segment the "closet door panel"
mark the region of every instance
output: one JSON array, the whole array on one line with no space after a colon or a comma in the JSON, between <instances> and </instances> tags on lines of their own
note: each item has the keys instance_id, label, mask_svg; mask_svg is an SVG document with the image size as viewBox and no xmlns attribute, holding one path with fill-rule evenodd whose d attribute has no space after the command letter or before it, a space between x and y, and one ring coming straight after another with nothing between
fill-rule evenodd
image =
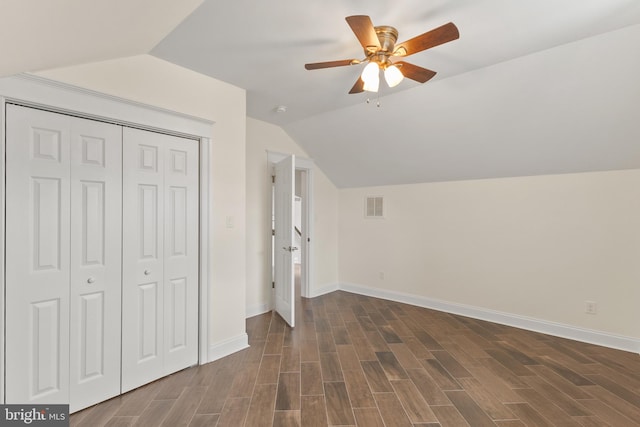
<instances>
[{"instance_id":1,"label":"closet door panel","mask_svg":"<svg viewBox=\"0 0 640 427\"><path fill-rule=\"evenodd\" d=\"M7 105L6 154L7 161L6 170L6 302L6 403L67 403L69 398L69 252L70 200L69 117L12 105Z\"/></svg>"},{"instance_id":2,"label":"closet door panel","mask_svg":"<svg viewBox=\"0 0 640 427\"><path fill-rule=\"evenodd\" d=\"M124 195L123 286L123 392L197 363L198 350L198 199L199 166L197 141L145 131L125 128L123 138L123 191Z\"/></svg>"},{"instance_id":3,"label":"closet door panel","mask_svg":"<svg viewBox=\"0 0 640 427\"><path fill-rule=\"evenodd\" d=\"M158 141L154 133L124 127L123 132L123 290L122 313L123 326L122 343L122 393L161 377L164 371L163 360L164 337L161 325L164 314L164 267L163 263L164 245L164 167L163 144L162 140Z\"/></svg>"},{"instance_id":4,"label":"closet door panel","mask_svg":"<svg viewBox=\"0 0 640 427\"><path fill-rule=\"evenodd\" d=\"M165 154L166 158L165 177L165 249L164 253L165 267L165 316L164 321L165 363L165 372L170 373L197 363L198 341L198 223L198 184L199 180L198 163L198 141L175 137L167 137Z\"/></svg>"},{"instance_id":5,"label":"closet door panel","mask_svg":"<svg viewBox=\"0 0 640 427\"><path fill-rule=\"evenodd\" d=\"M117 395L120 391L121 319L121 289L122 139L122 127L114 125L76 118L72 119L71 143L71 295L70 410L75 411Z\"/></svg>"}]
</instances>

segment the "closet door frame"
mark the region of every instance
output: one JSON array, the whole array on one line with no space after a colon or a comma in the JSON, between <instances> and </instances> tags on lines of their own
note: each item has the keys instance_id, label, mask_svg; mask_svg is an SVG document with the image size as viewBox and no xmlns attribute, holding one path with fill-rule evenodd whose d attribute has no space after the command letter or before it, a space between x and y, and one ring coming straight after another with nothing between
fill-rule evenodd
<instances>
[{"instance_id":1,"label":"closet door frame","mask_svg":"<svg viewBox=\"0 0 640 427\"><path fill-rule=\"evenodd\" d=\"M209 347L209 310L210 256L211 241L209 229L211 194L209 180L211 168L210 159L211 133L214 122L164 109L116 97L31 75L22 74L0 79L0 242L0 323L0 403L5 401L5 356L4 352L5 308L5 264L5 191L5 131L6 103L15 104L110 123L197 140L199 144L199 296L198 364L204 364L210 361L208 353Z\"/></svg>"}]
</instances>

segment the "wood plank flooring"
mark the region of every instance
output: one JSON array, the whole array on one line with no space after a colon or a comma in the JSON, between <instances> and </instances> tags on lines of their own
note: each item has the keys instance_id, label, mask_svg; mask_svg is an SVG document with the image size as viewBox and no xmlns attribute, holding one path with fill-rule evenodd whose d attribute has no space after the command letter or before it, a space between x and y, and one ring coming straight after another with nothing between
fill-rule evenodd
<instances>
[{"instance_id":1,"label":"wood plank flooring","mask_svg":"<svg viewBox=\"0 0 640 427\"><path fill-rule=\"evenodd\" d=\"M74 426L248 426L367 426L479 427L552 426L640 426L640 355L572 341L398 303L338 291L317 298L299 300L296 329L290 329L280 317L269 313L247 319L250 348L203 366L193 367L73 415L70 422Z\"/></svg>"}]
</instances>

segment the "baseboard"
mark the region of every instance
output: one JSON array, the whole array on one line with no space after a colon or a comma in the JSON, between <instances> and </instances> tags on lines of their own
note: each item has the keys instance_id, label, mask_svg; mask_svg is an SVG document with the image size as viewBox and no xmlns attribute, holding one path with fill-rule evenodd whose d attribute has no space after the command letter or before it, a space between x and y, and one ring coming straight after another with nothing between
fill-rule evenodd
<instances>
[{"instance_id":1,"label":"baseboard","mask_svg":"<svg viewBox=\"0 0 640 427\"><path fill-rule=\"evenodd\" d=\"M249 307L246 308L246 318L248 318L263 314L272 310L272 309L269 303L265 303L257 305L256 305Z\"/></svg>"},{"instance_id":2,"label":"baseboard","mask_svg":"<svg viewBox=\"0 0 640 427\"><path fill-rule=\"evenodd\" d=\"M211 362L241 350L249 347L248 342L248 335L244 333L234 337L214 343L209 345L208 354L208 362Z\"/></svg>"},{"instance_id":3,"label":"baseboard","mask_svg":"<svg viewBox=\"0 0 640 427\"><path fill-rule=\"evenodd\" d=\"M333 292L340 289L340 285L337 283L332 283L317 287L316 287L310 291L310 295L307 297L312 298L313 298L329 293Z\"/></svg>"},{"instance_id":4,"label":"baseboard","mask_svg":"<svg viewBox=\"0 0 640 427\"><path fill-rule=\"evenodd\" d=\"M270 303L264 303L257 305L246 307L246 318L252 317L266 313L272 310ZM331 283L311 290L311 295L308 296L308 298L314 298L340 289L338 283Z\"/></svg>"},{"instance_id":5,"label":"baseboard","mask_svg":"<svg viewBox=\"0 0 640 427\"><path fill-rule=\"evenodd\" d=\"M339 284L339 289L344 291L408 304L487 321L574 340L640 354L640 339L612 334L544 320L472 306L434 299L427 297L347 283Z\"/></svg>"}]
</instances>

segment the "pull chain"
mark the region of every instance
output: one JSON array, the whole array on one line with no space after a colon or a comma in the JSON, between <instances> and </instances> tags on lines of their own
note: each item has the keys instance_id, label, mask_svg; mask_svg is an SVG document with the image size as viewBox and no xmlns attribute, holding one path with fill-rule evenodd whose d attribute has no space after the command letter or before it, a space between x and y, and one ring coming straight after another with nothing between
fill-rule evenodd
<instances>
[{"instance_id":1,"label":"pull chain","mask_svg":"<svg viewBox=\"0 0 640 427\"><path fill-rule=\"evenodd\" d=\"M376 101L376 107L379 108L381 107L381 105L379 96L378 94ZM367 97L366 99L366 103L369 104L371 103L371 99Z\"/></svg>"}]
</instances>

